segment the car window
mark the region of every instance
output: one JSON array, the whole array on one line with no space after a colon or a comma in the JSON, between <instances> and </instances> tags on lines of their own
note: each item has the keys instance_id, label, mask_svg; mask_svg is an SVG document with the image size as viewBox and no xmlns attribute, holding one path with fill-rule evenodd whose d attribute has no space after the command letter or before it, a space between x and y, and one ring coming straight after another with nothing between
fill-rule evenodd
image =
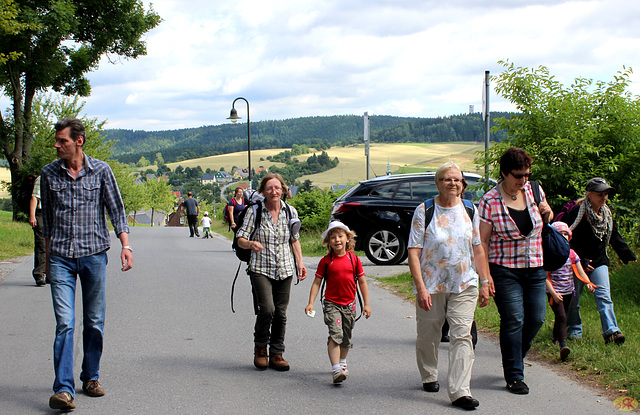
<instances>
[{"instance_id":1,"label":"car window","mask_svg":"<svg viewBox=\"0 0 640 415\"><path fill-rule=\"evenodd\" d=\"M396 193L395 198L395 199L410 200L412 199L411 183L410 182L406 182L400 184Z\"/></svg>"},{"instance_id":2,"label":"car window","mask_svg":"<svg viewBox=\"0 0 640 415\"><path fill-rule=\"evenodd\" d=\"M412 182L412 196L413 200L418 200L423 201L435 197L438 193L437 186L436 188L435 182L427 181L421 181L417 182Z\"/></svg>"},{"instance_id":3,"label":"car window","mask_svg":"<svg viewBox=\"0 0 640 415\"><path fill-rule=\"evenodd\" d=\"M392 198L397 187L397 184L390 184L388 185L384 185L378 186L372 189L370 193L370 196L374 196L384 198Z\"/></svg>"}]
</instances>

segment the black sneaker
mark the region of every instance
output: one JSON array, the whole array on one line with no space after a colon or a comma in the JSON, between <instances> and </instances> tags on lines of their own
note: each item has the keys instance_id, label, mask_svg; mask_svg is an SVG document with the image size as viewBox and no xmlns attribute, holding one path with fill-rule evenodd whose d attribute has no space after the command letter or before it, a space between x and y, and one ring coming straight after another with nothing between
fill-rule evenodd
<instances>
[{"instance_id":1,"label":"black sneaker","mask_svg":"<svg viewBox=\"0 0 640 415\"><path fill-rule=\"evenodd\" d=\"M565 346L560 349L560 357L563 362L567 361L567 359L571 351L569 347Z\"/></svg>"},{"instance_id":2,"label":"black sneaker","mask_svg":"<svg viewBox=\"0 0 640 415\"><path fill-rule=\"evenodd\" d=\"M507 382L506 388L512 393L515 394L524 395L529 393L529 387L525 384L523 380L517 380L513 382Z\"/></svg>"}]
</instances>

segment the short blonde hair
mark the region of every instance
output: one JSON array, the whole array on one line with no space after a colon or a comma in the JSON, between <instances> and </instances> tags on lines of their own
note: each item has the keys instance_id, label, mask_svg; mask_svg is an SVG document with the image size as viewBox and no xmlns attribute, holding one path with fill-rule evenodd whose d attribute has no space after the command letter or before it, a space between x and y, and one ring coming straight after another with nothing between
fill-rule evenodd
<instances>
[{"instance_id":1,"label":"short blonde hair","mask_svg":"<svg viewBox=\"0 0 640 415\"><path fill-rule=\"evenodd\" d=\"M445 173L449 171L454 169L459 171L462 175L462 171L458 165L451 161L444 163L437 171L435 176L435 180L438 181L443 177Z\"/></svg>"},{"instance_id":2,"label":"short blonde hair","mask_svg":"<svg viewBox=\"0 0 640 415\"><path fill-rule=\"evenodd\" d=\"M332 253L332 249L329 243L332 235L338 231L342 232L346 234L348 239L347 241L346 248L347 251L353 252L355 247L355 243L356 233L351 230L348 231L343 228L334 228L329 231L323 240L323 245L327 247L328 253Z\"/></svg>"}]
</instances>

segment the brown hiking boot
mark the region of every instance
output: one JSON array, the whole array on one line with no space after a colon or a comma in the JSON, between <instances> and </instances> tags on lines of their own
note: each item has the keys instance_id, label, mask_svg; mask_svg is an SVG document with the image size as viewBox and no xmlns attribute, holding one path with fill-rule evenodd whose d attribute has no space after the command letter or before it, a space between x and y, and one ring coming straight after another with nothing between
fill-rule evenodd
<instances>
[{"instance_id":1,"label":"brown hiking boot","mask_svg":"<svg viewBox=\"0 0 640 415\"><path fill-rule=\"evenodd\" d=\"M98 397L106 395L104 390L101 386L98 380L92 380L84 382L83 383L82 390L89 396L94 397Z\"/></svg>"},{"instance_id":2,"label":"brown hiking boot","mask_svg":"<svg viewBox=\"0 0 640 415\"><path fill-rule=\"evenodd\" d=\"M75 409L76 407L73 396L68 392L64 391L53 395L50 398L49 404L50 408L54 409L58 409L67 411Z\"/></svg>"},{"instance_id":3,"label":"brown hiking boot","mask_svg":"<svg viewBox=\"0 0 640 415\"><path fill-rule=\"evenodd\" d=\"M268 361L267 346L258 346L256 345L254 349L254 365L257 369L262 370L266 370L268 366Z\"/></svg>"},{"instance_id":4,"label":"brown hiking boot","mask_svg":"<svg viewBox=\"0 0 640 415\"><path fill-rule=\"evenodd\" d=\"M290 367L287 361L283 358L282 354L271 354L269 357L269 367L270 367L278 371L287 371L291 368Z\"/></svg>"}]
</instances>

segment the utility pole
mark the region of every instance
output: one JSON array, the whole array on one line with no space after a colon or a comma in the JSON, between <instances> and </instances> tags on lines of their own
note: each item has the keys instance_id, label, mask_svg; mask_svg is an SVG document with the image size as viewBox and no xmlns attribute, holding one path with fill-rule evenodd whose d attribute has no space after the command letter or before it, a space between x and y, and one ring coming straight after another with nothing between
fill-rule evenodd
<instances>
[{"instance_id":1,"label":"utility pole","mask_svg":"<svg viewBox=\"0 0 640 415\"><path fill-rule=\"evenodd\" d=\"M370 169L370 142L369 137L370 133L369 122L369 117L368 112L364 112L364 140L365 144L366 166L366 179L368 180L370 177L369 173Z\"/></svg>"},{"instance_id":2,"label":"utility pole","mask_svg":"<svg viewBox=\"0 0 640 415\"><path fill-rule=\"evenodd\" d=\"M485 179L489 179L488 155L490 139L490 112L489 108L490 86L489 76L490 72L487 70L485 73L484 85L483 94L483 108L484 128L485 150Z\"/></svg>"}]
</instances>

